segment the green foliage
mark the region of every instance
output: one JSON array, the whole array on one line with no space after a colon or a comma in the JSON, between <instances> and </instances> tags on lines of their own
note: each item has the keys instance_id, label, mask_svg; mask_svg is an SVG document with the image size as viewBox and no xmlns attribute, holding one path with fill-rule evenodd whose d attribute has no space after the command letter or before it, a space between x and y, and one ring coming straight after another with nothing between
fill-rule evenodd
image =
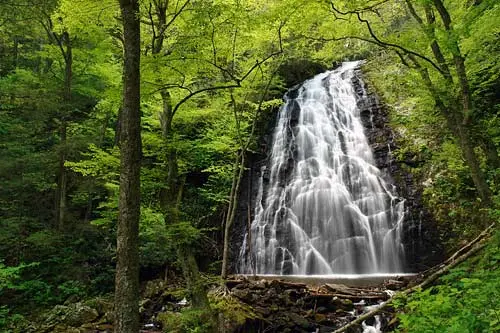
<instances>
[{"instance_id":1,"label":"green foliage","mask_svg":"<svg viewBox=\"0 0 500 333\"><path fill-rule=\"evenodd\" d=\"M22 270L28 267L36 266L35 262L28 265L23 264L16 266L7 267L0 260L0 294L2 294L5 290L10 289L20 289L20 278Z\"/></svg>"},{"instance_id":2,"label":"green foliage","mask_svg":"<svg viewBox=\"0 0 500 333\"><path fill-rule=\"evenodd\" d=\"M390 121L396 132L399 149L393 152L404 168L415 176L422 186L425 204L438 223L439 232L443 241L450 252L455 248L460 239L469 238L481 231L489 222L488 212L476 195L474 184L457 140L446 126L446 120L436 110L433 100L418 74L402 65L397 63L398 59L392 53L384 52L369 61L364 68L371 84L377 88L383 99L390 107ZM489 163L485 150L478 147L476 151L486 172L491 189L496 193L497 170L494 166L486 168ZM472 131L479 141L483 131L479 129ZM496 135L491 135L487 140L495 140ZM495 118L487 118L489 122L493 122ZM439 89L445 88L444 84Z\"/></svg>"},{"instance_id":3,"label":"green foliage","mask_svg":"<svg viewBox=\"0 0 500 333\"><path fill-rule=\"evenodd\" d=\"M400 322L400 328L396 331L401 332L500 332L500 326L500 268L500 253L499 249L500 241L500 233L497 232L488 246L480 256L469 260L440 279L439 284L423 291L417 292L409 296L407 300L395 303L404 313L398 315Z\"/></svg>"}]
</instances>

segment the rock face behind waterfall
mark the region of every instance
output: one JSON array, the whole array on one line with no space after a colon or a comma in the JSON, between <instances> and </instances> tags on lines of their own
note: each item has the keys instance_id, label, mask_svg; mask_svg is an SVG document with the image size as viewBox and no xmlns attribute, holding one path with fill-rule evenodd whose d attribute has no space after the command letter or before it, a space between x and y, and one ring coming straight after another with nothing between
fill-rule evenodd
<instances>
[{"instance_id":1,"label":"rock face behind waterfall","mask_svg":"<svg viewBox=\"0 0 500 333\"><path fill-rule=\"evenodd\" d=\"M277 158L277 142L273 143L273 122L269 123L269 134L260 138L263 153L250 155L248 169L242 184L238 213L232 238L232 271L249 273L302 274L359 273L413 271L421 270L439 258L439 251L435 235L429 232L429 219L422 207L418 186L413 185L413 180L394 159L391 152L396 149L392 132L388 126L386 112L375 95L366 90L357 65L350 63L332 73L325 73L316 77L320 83L309 93L299 86L291 89L287 94L287 114L278 116L275 127L280 127L280 121L287 121L286 127L282 123L281 144L285 151L279 157L281 165L273 170L270 160ZM311 100L314 94L339 94L338 88L327 85L337 80L349 86L338 99L347 99L355 105L351 115L332 125L322 118L316 125L307 128L308 114L301 109L311 107L315 102ZM301 136L300 131L320 126L324 132L338 132L338 136L331 140L308 142L312 136ZM359 138L340 126L362 126L366 137ZM326 102L326 114L346 105L331 105L337 102ZM371 184L361 186L357 180L365 176L375 181ZM355 163L345 163L348 154L354 154ZM342 187L355 192L347 195ZM331 75L339 75L332 82ZM314 220L322 220L315 227ZM337 118L345 116L337 112ZM365 193L371 187L372 194ZM247 231L253 228L249 238ZM406 211L403 222L403 207ZM332 150L337 156L332 158Z\"/></svg>"}]
</instances>

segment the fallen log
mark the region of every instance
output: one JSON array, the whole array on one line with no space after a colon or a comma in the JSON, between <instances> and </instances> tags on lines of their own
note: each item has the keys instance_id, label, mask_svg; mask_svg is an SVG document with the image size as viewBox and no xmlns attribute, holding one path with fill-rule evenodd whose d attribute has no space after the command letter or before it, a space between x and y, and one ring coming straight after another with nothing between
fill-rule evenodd
<instances>
[{"instance_id":1,"label":"fallen log","mask_svg":"<svg viewBox=\"0 0 500 333\"><path fill-rule=\"evenodd\" d=\"M307 285L304 283L300 283L290 282L282 280L276 280L280 283L278 284L287 288L299 289L303 289L307 288Z\"/></svg>"},{"instance_id":2,"label":"fallen log","mask_svg":"<svg viewBox=\"0 0 500 333\"><path fill-rule=\"evenodd\" d=\"M424 275L428 275L432 272L436 271L452 262L459 256L471 249L474 245L482 240L490 234L493 230L495 226L495 222L487 228L481 232L478 236L468 243L455 252L455 253L443 262L421 273Z\"/></svg>"},{"instance_id":3,"label":"fallen log","mask_svg":"<svg viewBox=\"0 0 500 333\"><path fill-rule=\"evenodd\" d=\"M325 284L324 287L326 289L334 292L356 296L362 294L374 294L378 293L381 294L384 293L376 290L365 288L367 289L350 287L340 284Z\"/></svg>"},{"instance_id":4,"label":"fallen log","mask_svg":"<svg viewBox=\"0 0 500 333\"><path fill-rule=\"evenodd\" d=\"M417 290L422 289L428 286L451 269L469 258L486 246L487 238L493 229L495 224L493 224L485 230L477 237L458 251L451 257L445 261L445 265L439 265L440 268L423 280L420 284L406 289L398 293L376 308L358 317L354 320L340 328L331 333L341 333L357 325L381 312L390 305L395 298L400 295L409 295ZM463 253L460 255L455 255L458 253ZM466 248L469 250L462 250Z\"/></svg>"},{"instance_id":5,"label":"fallen log","mask_svg":"<svg viewBox=\"0 0 500 333\"><path fill-rule=\"evenodd\" d=\"M368 299L385 300L388 298L388 295L385 293L374 294L354 295L335 293L321 294L323 293L313 293L308 295L311 297L316 298L335 298L335 297L343 299L356 300Z\"/></svg>"}]
</instances>

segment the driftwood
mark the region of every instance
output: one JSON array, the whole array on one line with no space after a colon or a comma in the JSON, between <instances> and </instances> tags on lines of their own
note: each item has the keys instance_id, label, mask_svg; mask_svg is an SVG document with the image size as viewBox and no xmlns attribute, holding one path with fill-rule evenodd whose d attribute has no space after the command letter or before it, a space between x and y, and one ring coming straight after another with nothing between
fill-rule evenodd
<instances>
[{"instance_id":1,"label":"driftwood","mask_svg":"<svg viewBox=\"0 0 500 333\"><path fill-rule=\"evenodd\" d=\"M417 290L422 289L428 286L441 276L457 265L463 262L483 248L486 244L489 235L494 228L495 224L492 224L477 237L459 250L435 269L431 269L432 273L419 284L415 286L405 289L375 309L368 312L358 317L346 325L332 332L335 333L341 333L357 325L381 312L390 305L394 298L400 295L407 295Z\"/></svg>"},{"instance_id":2,"label":"driftwood","mask_svg":"<svg viewBox=\"0 0 500 333\"><path fill-rule=\"evenodd\" d=\"M322 298L327 297L334 297L352 300L370 299L373 300L387 300L389 296L387 293L379 290L375 290L367 288L356 288L350 287L340 284L326 284L322 287L330 292L324 293L319 293L311 294L311 296L316 297Z\"/></svg>"}]
</instances>

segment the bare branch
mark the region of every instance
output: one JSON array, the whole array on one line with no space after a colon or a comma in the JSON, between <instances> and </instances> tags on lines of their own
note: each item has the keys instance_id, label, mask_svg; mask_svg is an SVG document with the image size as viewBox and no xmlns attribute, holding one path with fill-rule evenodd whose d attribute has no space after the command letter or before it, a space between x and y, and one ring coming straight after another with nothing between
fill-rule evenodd
<instances>
[{"instance_id":1,"label":"bare branch","mask_svg":"<svg viewBox=\"0 0 500 333\"><path fill-rule=\"evenodd\" d=\"M400 50L407 54L411 54L427 62L433 66L438 72L443 73L440 67L427 57L423 55L396 44L385 42L379 39L373 30L371 25L369 21L361 17L361 11L355 11L357 10L343 12L337 9L332 1L330 2L332 10L342 15L347 15L352 14L356 16L359 21L365 24L368 30L371 37L381 46L395 48Z\"/></svg>"},{"instance_id":2,"label":"bare branch","mask_svg":"<svg viewBox=\"0 0 500 333\"><path fill-rule=\"evenodd\" d=\"M172 111L172 117L176 113L180 106L186 102L191 98L195 96L204 92L211 91L227 89L233 88L237 88L241 86L240 84L231 84L233 85L217 86L209 87L200 89L200 90L195 91L186 96L180 101L177 103Z\"/></svg>"},{"instance_id":3,"label":"bare branch","mask_svg":"<svg viewBox=\"0 0 500 333\"><path fill-rule=\"evenodd\" d=\"M186 0L179 10L177 10L177 5L175 11L171 19L166 23L164 28L161 33L164 34L165 32L169 27L176 19L185 9L186 7L190 2L190 0Z\"/></svg>"},{"instance_id":4,"label":"bare branch","mask_svg":"<svg viewBox=\"0 0 500 333\"><path fill-rule=\"evenodd\" d=\"M283 53L282 40L281 31L285 24L282 20L278 29L279 46L279 50L273 52L263 59L261 60L256 60L256 63L248 69L248 70L243 76L239 78L235 76L227 70L216 64L204 59L197 59L205 62L210 63L225 73L229 74L234 83L225 85L208 87L192 92L180 100L175 106L172 111L172 117L173 117L182 104L183 104L193 97L204 92L210 91L221 90L226 89L237 88L241 87L241 83L249 77L252 72L270 59L278 55Z\"/></svg>"}]
</instances>

